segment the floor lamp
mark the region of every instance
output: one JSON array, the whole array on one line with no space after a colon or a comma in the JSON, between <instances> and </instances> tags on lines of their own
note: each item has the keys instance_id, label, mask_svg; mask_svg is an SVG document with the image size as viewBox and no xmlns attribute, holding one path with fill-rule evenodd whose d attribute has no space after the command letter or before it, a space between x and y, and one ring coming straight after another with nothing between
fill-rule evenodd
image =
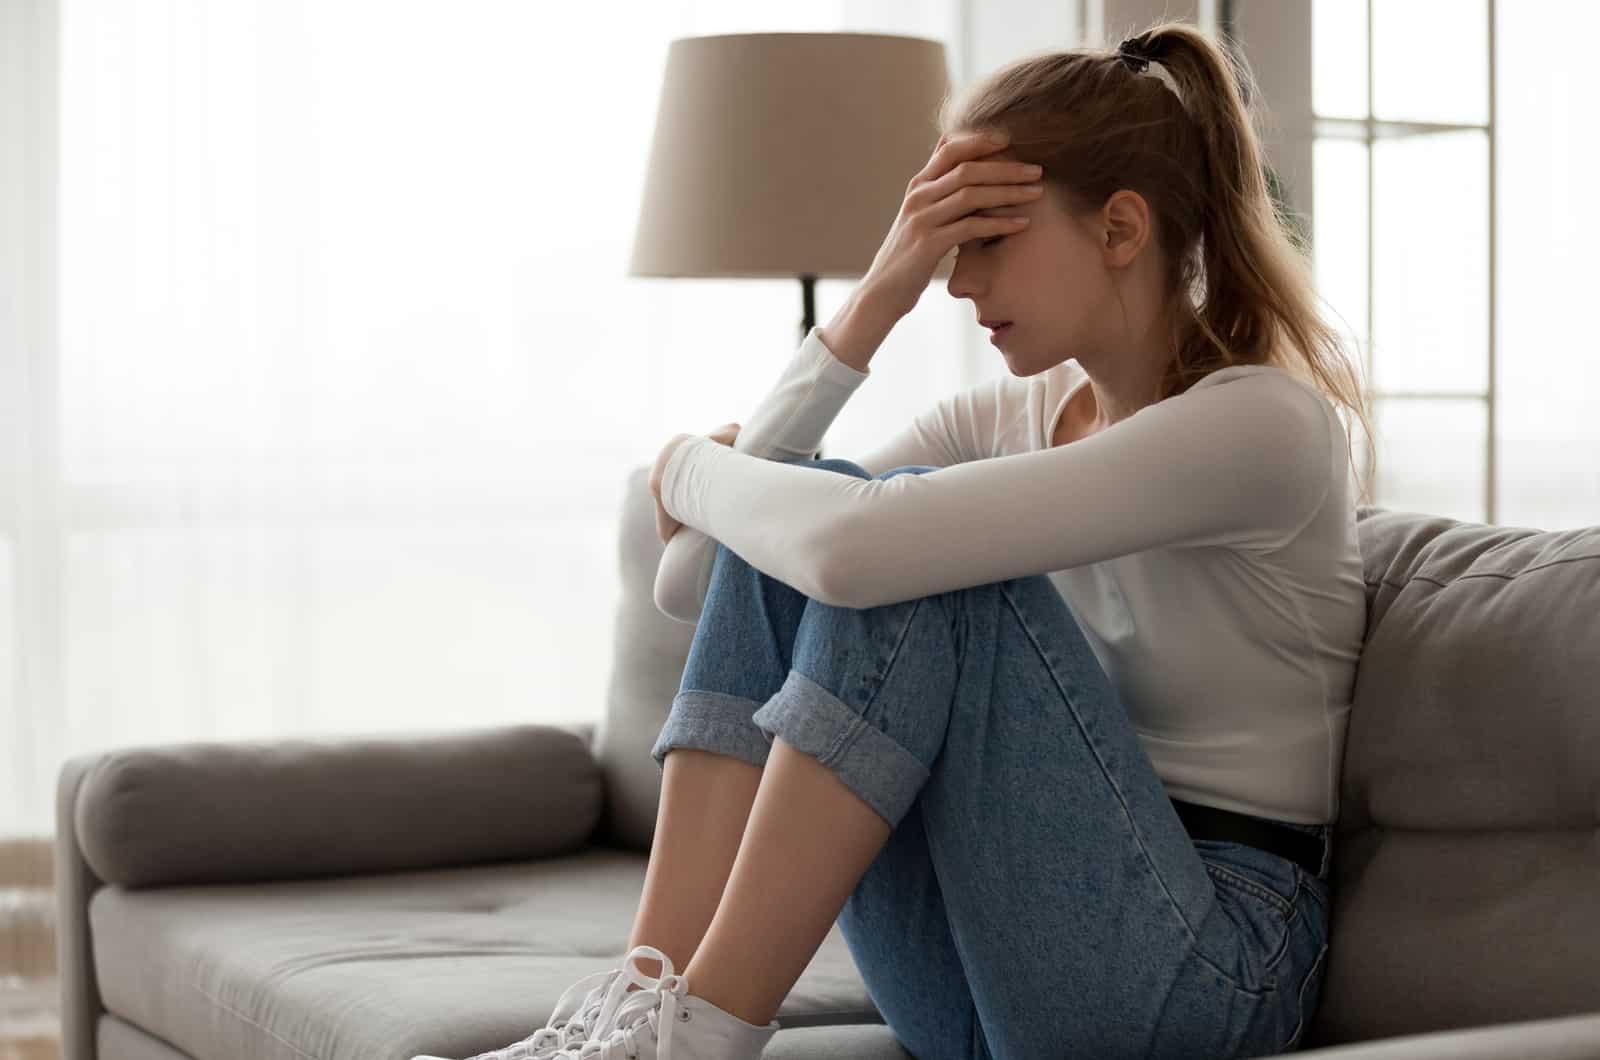
<instances>
[{"instance_id":1,"label":"floor lamp","mask_svg":"<svg viewBox=\"0 0 1600 1060\"><path fill-rule=\"evenodd\" d=\"M910 178L925 165L938 140L937 113L950 89L944 43L928 38L862 33L755 33L678 38L669 45L628 276L690 278L799 278L802 290L801 341L816 324L815 284L821 278L857 279L866 272L898 212Z\"/></svg>"}]
</instances>

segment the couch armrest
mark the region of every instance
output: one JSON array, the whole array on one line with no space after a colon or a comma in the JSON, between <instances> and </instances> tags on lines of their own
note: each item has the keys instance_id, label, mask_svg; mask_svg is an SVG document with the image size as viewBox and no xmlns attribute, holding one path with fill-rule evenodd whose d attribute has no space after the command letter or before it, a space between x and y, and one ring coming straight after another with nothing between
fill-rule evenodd
<instances>
[{"instance_id":1,"label":"couch armrest","mask_svg":"<svg viewBox=\"0 0 1600 1060\"><path fill-rule=\"evenodd\" d=\"M99 880L129 887L244 881L411 870L553 856L586 847L602 812L603 779L581 726L522 725L473 731L244 742L191 743L122 749L72 759L62 776L81 777L70 811L82 859Z\"/></svg>"},{"instance_id":2,"label":"couch armrest","mask_svg":"<svg viewBox=\"0 0 1600 1060\"><path fill-rule=\"evenodd\" d=\"M1391 1037L1358 1043L1296 1051L1278 1056L1324 1060L1503 1060L1512 1056L1520 1060L1593 1060L1600 1055L1600 1012L1552 1018L1489 1024L1470 1028Z\"/></svg>"},{"instance_id":3,"label":"couch armrest","mask_svg":"<svg viewBox=\"0 0 1600 1060\"><path fill-rule=\"evenodd\" d=\"M57 776L54 868L57 909L56 939L62 1027L61 1054L64 1060L89 1060L94 1056L95 1029L103 1008L94 971L87 912L89 900L101 883L84 860L76 836L73 812L91 756L81 756L65 761Z\"/></svg>"}]
</instances>

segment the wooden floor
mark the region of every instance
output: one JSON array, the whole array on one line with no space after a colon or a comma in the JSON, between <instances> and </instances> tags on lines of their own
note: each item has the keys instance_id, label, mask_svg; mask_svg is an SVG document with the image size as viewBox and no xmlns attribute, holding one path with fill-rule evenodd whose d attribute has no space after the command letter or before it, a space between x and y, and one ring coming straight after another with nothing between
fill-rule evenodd
<instances>
[{"instance_id":1,"label":"wooden floor","mask_svg":"<svg viewBox=\"0 0 1600 1060\"><path fill-rule=\"evenodd\" d=\"M55 899L53 891L52 838L47 836L0 838L0 1060L60 1060L59 992L55 948Z\"/></svg>"},{"instance_id":2,"label":"wooden floor","mask_svg":"<svg viewBox=\"0 0 1600 1060\"><path fill-rule=\"evenodd\" d=\"M12 1041L0 1041L0 1060L60 1060L61 1055L58 1038L38 1038Z\"/></svg>"},{"instance_id":3,"label":"wooden floor","mask_svg":"<svg viewBox=\"0 0 1600 1060\"><path fill-rule=\"evenodd\" d=\"M15 977L0 976L0 1060L60 1060L58 987L55 978L26 980Z\"/></svg>"}]
</instances>

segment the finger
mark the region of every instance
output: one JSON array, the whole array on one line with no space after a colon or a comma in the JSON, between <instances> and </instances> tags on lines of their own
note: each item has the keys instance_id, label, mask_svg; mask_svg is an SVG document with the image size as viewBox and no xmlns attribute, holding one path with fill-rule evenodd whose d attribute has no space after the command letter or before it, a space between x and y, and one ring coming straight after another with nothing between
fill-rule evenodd
<instances>
[{"instance_id":1,"label":"finger","mask_svg":"<svg viewBox=\"0 0 1600 1060\"><path fill-rule=\"evenodd\" d=\"M962 162L1005 150L1009 145L1009 136L1004 143L997 143L990 139L987 132L976 132L957 136L942 142L919 175L928 181L937 180Z\"/></svg>"},{"instance_id":2,"label":"finger","mask_svg":"<svg viewBox=\"0 0 1600 1060\"><path fill-rule=\"evenodd\" d=\"M968 215L952 223L935 230L935 236L942 240L949 240L954 246L960 246L970 241L1012 234L1026 230L1029 220L1024 217L990 217L974 215Z\"/></svg>"},{"instance_id":3,"label":"finger","mask_svg":"<svg viewBox=\"0 0 1600 1060\"><path fill-rule=\"evenodd\" d=\"M955 221L964 216L975 215L977 211L1024 205L1039 199L1043 194L1043 187L1041 183L951 185L949 193L941 193L946 181L955 179L948 177L922 189L925 200L932 204L920 207L928 223L937 226Z\"/></svg>"}]
</instances>

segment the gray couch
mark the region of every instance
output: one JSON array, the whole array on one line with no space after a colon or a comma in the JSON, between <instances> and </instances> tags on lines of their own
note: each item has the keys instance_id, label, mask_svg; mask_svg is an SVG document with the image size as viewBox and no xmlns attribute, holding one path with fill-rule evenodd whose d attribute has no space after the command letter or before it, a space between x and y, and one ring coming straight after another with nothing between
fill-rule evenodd
<instances>
[{"instance_id":1,"label":"gray couch","mask_svg":"<svg viewBox=\"0 0 1600 1060\"><path fill-rule=\"evenodd\" d=\"M625 597L615 619L615 668L602 721L337 739L185 744L125 749L70 759L59 772L57 850L66 1060L402 1060L420 1052L462 1056L508 1043L542 1024L567 985L620 962L641 891L661 781L649 751L677 687L694 629L655 610L652 583L660 557L645 467L628 479L620 551ZM1370 614L1348 738L1333 869L1332 942L1321 1004L1298 1052L1327 1058L1600 1057L1600 526L1558 533L1466 522L1366 507L1358 513ZM836 927L783 1005L766 1058L907 1058L874 1009Z\"/></svg>"}]
</instances>

